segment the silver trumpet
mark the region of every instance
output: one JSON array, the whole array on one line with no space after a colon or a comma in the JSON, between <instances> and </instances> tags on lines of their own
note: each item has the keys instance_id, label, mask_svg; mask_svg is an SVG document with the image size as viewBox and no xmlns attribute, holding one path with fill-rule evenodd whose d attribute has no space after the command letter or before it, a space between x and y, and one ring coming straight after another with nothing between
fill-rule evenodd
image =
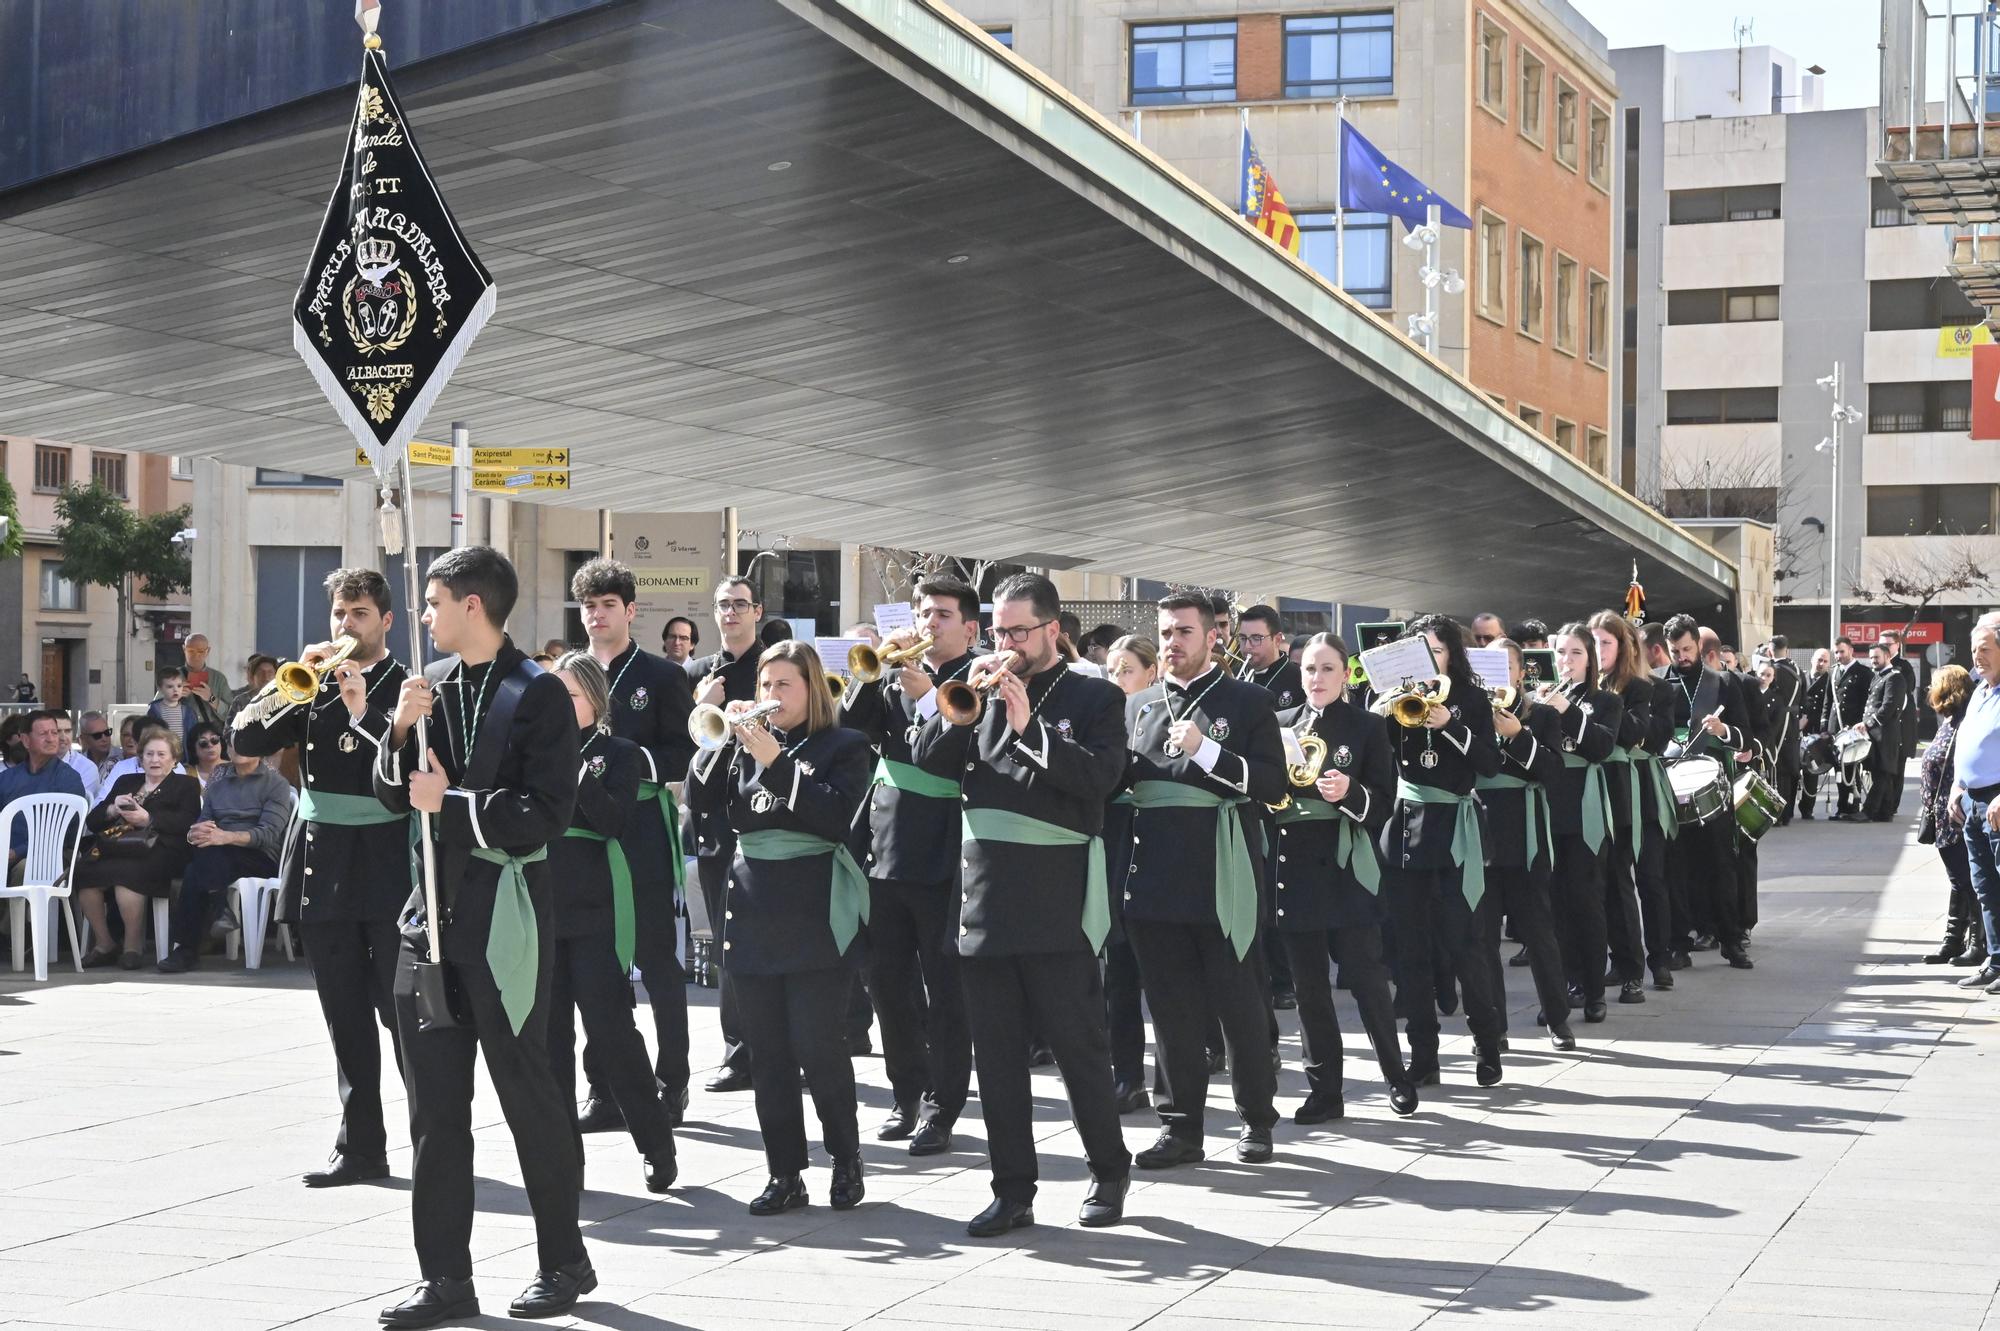
<instances>
[{"instance_id":1,"label":"silver trumpet","mask_svg":"<svg viewBox=\"0 0 2000 1331\"><path fill-rule=\"evenodd\" d=\"M763 723L780 709L781 704L775 701L767 701L756 705L740 715L731 718L722 707L709 704L699 704L689 714L688 729L690 736L700 750L710 751L722 748L733 738L732 730L736 727Z\"/></svg>"}]
</instances>

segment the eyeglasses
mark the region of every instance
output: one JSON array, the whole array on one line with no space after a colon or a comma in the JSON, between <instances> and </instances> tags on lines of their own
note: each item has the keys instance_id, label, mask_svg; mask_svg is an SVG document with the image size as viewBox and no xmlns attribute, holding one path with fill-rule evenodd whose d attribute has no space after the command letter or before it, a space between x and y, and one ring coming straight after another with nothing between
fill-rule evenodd
<instances>
[{"instance_id":1,"label":"eyeglasses","mask_svg":"<svg viewBox=\"0 0 2000 1331\"><path fill-rule=\"evenodd\" d=\"M214 737L204 737L196 741L196 747L206 748L213 747L220 747L221 743L221 739Z\"/></svg>"},{"instance_id":2,"label":"eyeglasses","mask_svg":"<svg viewBox=\"0 0 2000 1331\"><path fill-rule=\"evenodd\" d=\"M1009 646L1017 646L1025 642L1032 633L1055 622L1053 618L1029 625L1018 627L994 626L993 634L996 641Z\"/></svg>"},{"instance_id":3,"label":"eyeglasses","mask_svg":"<svg viewBox=\"0 0 2000 1331\"><path fill-rule=\"evenodd\" d=\"M719 600L714 603L715 610L719 613L732 612L740 614L745 613L754 608L754 603L744 599L733 599L731 600Z\"/></svg>"},{"instance_id":4,"label":"eyeglasses","mask_svg":"<svg viewBox=\"0 0 2000 1331\"><path fill-rule=\"evenodd\" d=\"M94 740L97 739L107 738L113 733L108 729L98 730L85 732L85 738Z\"/></svg>"},{"instance_id":5,"label":"eyeglasses","mask_svg":"<svg viewBox=\"0 0 2000 1331\"><path fill-rule=\"evenodd\" d=\"M1240 634L1240 643L1245 646L1259 646L1276 640L1276 635L1258 633L1254 634Z\"/></svg>"}]
</instances>

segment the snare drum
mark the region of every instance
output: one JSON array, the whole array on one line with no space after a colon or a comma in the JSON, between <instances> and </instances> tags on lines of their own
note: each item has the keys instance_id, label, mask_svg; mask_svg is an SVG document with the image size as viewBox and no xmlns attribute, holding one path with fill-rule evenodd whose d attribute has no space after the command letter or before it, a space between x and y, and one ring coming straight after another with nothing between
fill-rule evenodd
<instances>
[{"instance_id":1,"label":"snare drum","mask_svg":"<svg viewBox=\"0 0 2000 1331\"><path fill-rule=\"evenodd\" d=\"M1823 775L1832 770L1837 761L1836 752L1832 737L1825 734L1813 734L1805 737L1801 752L1803 769L1808 773L1816 777Z\"/></svg>"},{"instance_id":2,"label":"snare drum","mask_svg":"<svg viewBox=\"0 0 2000 1331\"><path fill-rule=\"evenodd\" d=\"M1833 738L1838 763L1844 766L1861 763L1869 757L1872 751L1872 743L1864 726L1859 723L1839 732Z\"/></svg>"},{"instance_id":3,"label":"snare drum","mask_svg":"<svg viewBox=\"0 0 2000 1331\"><path fill-rule=\"evenodd\" d=\"M1746 771L1737 776L1731 796L1738 830L1749 840L1755 842L1774 826L1783 810L1783 802L1775 787L1760 774L1753 771Z\"/></svg>"},{"instance_id":4,"label":"snare drum","mask_svg":"<svg viewBox=\"0 0 2000 1331\"><path fill-rule=\"evenodd\" d=\"M1668 768L1669 781L1674 793L1678 823L1683 826L1706 824L1731 808L1731 793L1720 761L1708 758L1692 758L1680 761Z\"/></svg>"}]
</instances>

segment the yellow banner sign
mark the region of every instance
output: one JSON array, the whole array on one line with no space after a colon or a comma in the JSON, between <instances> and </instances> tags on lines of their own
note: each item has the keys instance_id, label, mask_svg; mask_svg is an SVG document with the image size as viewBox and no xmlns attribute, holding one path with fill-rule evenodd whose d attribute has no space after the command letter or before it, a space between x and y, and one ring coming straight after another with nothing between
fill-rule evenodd
<instances>
[{"instance_id":1,"label":"yellow banner sign","mask_svg":"<svg viewBox=\"0 0 2000 1331\"><path fill-rule=\"evenodd\" d=\"M1941 358L1971 358L1974 346L1993 345L1995 340L1992 329L1986 322L1980 324L1947 326L1939 328L1937 355Z\"/></svg>"},{"instance_id":2,"label":"yellow banner sign","mask_svg":"<svg viewBox=\"0 0 2000 1331\"><path fill-rule=\"evenodd\" d=\"M680 568L637 568L633 570L636 590L642 593L705 595L713 579L712 572L702 567Z\"/></svg>"},{"instance_id":3,"label":"yellow banner sign","mask_svg":"<svg viewBox=\"0 0 2000 1331\"><path fill-rule=\"evenodd\" d=\"M410 462L414 465L452 466L452 450L449 444L432 443L420 441L412 441L407 445ZM368 468L371 464L365 451L357 448L355 454L355 465Z\"/></svg>"},{"instance_id":4,"label":"yellow banner sign","mask_svg":"<svg viewBox=\"0 0 2000 1331\"><path fill-rule=\"evenodd\" d=\"M472 451L472 466L477 469L548 467L567 467L570 463L570 451L566 448L521 447L482 448L474 447Z\"/></svg>"},{"instance_id":5,"label":"yellow banner sign","mask_svg":"<svg viewBox=\"0 0 2000 1331\"><path fill-rule=\"evenodd\" d=\"M473 475L473 489L483 491L570 490L568 469L552 471L510 471L497 470L474 470Z\"/></svg>"}]
</instances>

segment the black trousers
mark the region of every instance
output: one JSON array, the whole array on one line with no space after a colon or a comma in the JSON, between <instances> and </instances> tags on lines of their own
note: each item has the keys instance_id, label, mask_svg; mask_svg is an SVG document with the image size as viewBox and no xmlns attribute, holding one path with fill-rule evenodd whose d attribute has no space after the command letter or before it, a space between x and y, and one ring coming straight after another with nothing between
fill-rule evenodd
<instances>
[{"instance_id":1,"label":"black trousers","mask_svg":"<svg viewBox=\"0 0 2000 1331\"><path fill-rule=\"evenodd\" d=\"M1781 746L1772 776L1773 784L1781 800L1780 826L1791 821L1793 807L1798 801L1803 773L1800 740L1794 735L1787 743Z\"/></svg>"},{"instance_id":2,"label":"black trousers","mask_svg":"<svg viewBox=\"0 0 2000 1331\"><path fill-rule=\"evenodd\" d=\"M1836 815L1849 815L1859 812L1862 803L1860 789L1868 763L1863 762L1837 766L1832 774L1837 782Z\"/></svg>"},{"instance_id":3,"label":"black trousers","mask_svg":"<svg viewBox=\"0 0 2000 1331\"><path fill-rule=\"evenodd\" d=\"M1797 778L1797 791L1796 806L1801 815L1809 814L1817 800L1820 778L1801 765Z\"/></svg>"},{"instance_id":4,"label":"black trousers","mask_svg":"<svg viewBox=\"0 0 2000 1331\"><path fill-rule=\"evenodd\" d=\"M1742 939L1735 848L1735 825L1732 817L1720 816L1703 823L1683 825L1667 852L1669 879L1686 890L1686 918L1675 923L1675 947L1684 951L1692 940L1690 934L1697 930L1708 932L1732 948Z\"/></svg>"},{"instance_id":5,"label":"black trousers","mask_svg":"<svg viewBox=\"0 0 2000 1331\"><path fill-rule=\"evenodd\" d=\"M399 1070L402 1064L393 999L400 936L393 921L334 920L299 924L300 937L335 1054L342 1119L335 1145L336 1152L360 1160L380 1160L386 1156L387 1142L381 1091L381 1048L376 1024L387 1030Z\"/></svg>"},{"instance_id":6,"label":"black trousers","mask_svg":"<svg viewBox=\"0 0 2000 1331\"><path fill-rule=\"evenodd\" d=\"M860 1149L853 1067L844 1030L846 1008L855 982L852 968L840 967L781 975L740 975L724 970L724 990L736 989L735 1005L743 1037L753 1054L751 1068L754 1099L770 1175L802 1174L809 1162L800 1078L802 1072L814 1104L826 1150L836 1161L858 1155Z\"/></svg>"},{"instance_id":7,"label":"black trousers","mask_svg":"<svg viewBox=\"0 0 2000 1331\"><path fill-rule=\"evenodd\" d=\"M181 889L170 912L170 936L175 947L195 950L199 947L211 897L221 896L235 879L247 877L260 878L276 876L279 867L267 853L250 846L229 845L196 847L183 872Z\"/></svg>"},{"instance_id":8,"label":"black trousers","mask_svg":"<svg viewBox=\"0 0 2000 1331\"><path fill-rule=\"evenodd\" d=\"M726 981L727 968L722 947L721 924L724 918L726 889L732 859L718 856L697 858L697 876L713 938L712 956L725 977L719 992L719 1016L724 1045L719 1066L738 1070L747 1069L750 1064L750 1051L741 1030L735 995ZM847 999L843 993L840 1003L841 1011L845 1010Z\"/></svg>"},{"instance_id":9,"label":"black trousers","mask_svg":"<svg viewBox=\"0 0 2000 1331\"><path fill-rule=\"evenodd\" d=\"M1901 788L1904 782L1904 756L1899 744L1888 743L1876 746L1869 763L1873 779L1863 810L1864 814L1872 818L1886 820L1892 817L1901 799ZM1893 721L1884 728L1894 729Z\"/></svg>"},{"instance_id":10,"label":"black trousers","mask_svg":"<svg viewBox=\"0 0 2000 1331\"><path fill-rule=\"evenodd\" d=\"M953 926L953 882L923 883L871 879L871 910L869 922L868 983L880 1029L885 1070L896 1102L911 1105L928 1095L934 1105L933 1118L948 1128L962 1112L970 1088L972 1048Z\"/></svg>"},{"instance_id":11,"label":"black trousers","mask_svg":"<svg viewBox=\"0 0 2000 1331\"><path fill-rule=\"evenodd\" d=\"M1329 957L1337 959L1344 981L1352 993L1385 1081L1391 1085L1407 1080L1379 927L1370 924L1306 932L1286 932L1279 935L1288 954L1296 995L1308 1087L1313 1093L1337 1099L1342 1097L1344 1048L1334 1003Z\"/></svg>"},{"instance_id":12,"label":"black trousers","mask_svg":"<svg viewBox=\"0 0 2000 1331\"><path fill-rule=\"evenodd\" d=\"M651 1066L662 1095L677 1104L691 1076L686 977L678 955L678 917L670 880L662 883L634 884L634 963L645 985L654 1028L657 1054ZM616 1097L610 1079L589 1040L589 1026L585 1025L586 1042L582 1060L591 1098Z\"/></svg>"},{"instance_id":13,"label":"black trousers","mask_svg":"<svg viewBox=\"0 0 2000 1331\"><path fill-rule=\"evenodd\" d=\"M1257 958L1255 938L1240 960L1216 921L1188 924L1128 918L1124 924L1140 967L1144 996L1154 1021L1158 1061L1166 1088L1158 1110L1165 1126L1181 1136L1197 1140L1203 1133L1208 1081L1206 1034L1208 1014L1212 1011L1222 1028L1237 1111L1247 1126L1267 1128L1276 1123L1276 1074L1271 1060L1269 986Z\"/></svg>"},{"instance_id":14,"label":"black trousers","mask_svg":"<svg viewBox=\"0 0 2000 1331\"><path fill-rule=\"evenodd\" d=\"M1496 1000L1501 1003L1503 1033L1505 1029L1505 981L1499 953L1499 923L1502 912L1514 927L1520 942L1527 948L1531 975L1544 1016L1552 1022L1566 1021L1571 1010L1569 996L1551 913L1547 851L1542 851L1535 867L1492 865L1486 867L1487 893L1499 899L1490 910L1482 900L1483 922L1489 936L1481 951Z\"/></svg>"},{"instance_id":15,"label":"black trousers","mask_svg":"<svg viewBox=\"0 0 2000 1331\"><path fill-rule=\"evenodd\" d=\"M1460 991L1467 1022L1476 1041L1497 1041L1505 1032L1504 1011L1495 978L1497 957L1488 958L1494 926L1490 918L1500 907L1489 887L1476 909L1467 903L1462 890L1462 869L1413 869L1385 866L1383 889L1390 902L1396 937L1397 1005L1405 1019L1412 1074L1437 1068L1439 1029L1433 949L1450 958Z\"/></svg>"},{"instance_id":16,"label":"black trousers","mask_svg":"<svg viewBox=\"0 0 2000 1331\"><path fill-rule=\"evenodd\" d=\"M1138 962L1126 938L1107 941L1104 957L1103 981L1110 1050L1114 1079L1117 1084L1135 1087L1144 1086L1145 1036L1142 1001L1142 986Z\"/></svg>"},{"instance_id":17,"label":"black trousers","mask_svg":"<svg viewBox=\"0 0 2000 1331\"><path fill-rule=\"evenodd\" d=\"M1606 927L1606 941L1613 968L1623 982L1636 982L1644 979L1646 962L1642 908L1637 889L1631 852L1631 830L1629 826L1620 829L1605 848L1603 909Z\"/></svg>"},{"instance_id":18,"label":"black trousers","mask_svg":"<svg viewBox=\"0 0 2000 1331\"><path fill-rule=\"evenodd\" d=\"M471 1279L470 1242L474 1208L472 1106L475 1060L483 1057L513 1139L537 1235L537 1268L548 1270L585 1257L578 1221L580 1164L563 1095L550 1068L546 1039L553 951L545 945L535 1003L519 1032L514 1033L491 974L484 965L451 965L465 1024L420 1032L415 997L415 954L406 939L398 952L395 1004L405 1063L413 1144L412 1223L421 1273L425 1279Z\"/></svg>"},{"instance_id":19,"label":"black trousers","mask_svg":"<svg viewBox=\"0 0 2000 1331\"><path fill-rule=\"evenodd\" d=\"M575 1032L579 1016L587 1044L586 1059L594 1057L606 1089L620 1110L637 1149L645 1157L672 1157L673 1143L667 1113L656 1093L653 1068L648 1063L645 1042L634 1021L635 998L627 975L618 962L613 935L602 933L544 941L555 949L547 1040L552 1067L580 1156L582 1147L576 1104Z\"/></svg>"},{"instance_id":20,"label":"black trousers","mask_svg":"<svg viewBox=\"0 0 2000 1331\"><path fill-rule=\"evenodd\" d=\"M1030 1204L1037 1190L1038 1168L1033 1122L1032 1075L1025 1059L1031 1034L1040 1036L1049 1046L1067 1093L1073 1119L1094 1179L1113 1180L1129 1177L1131 1157L1124 1143L1114 1097L1098 964L1094 955L1078 952L961 957L960 972L972 1034L975 1065L996 1197Z\"/></svg>"},{"instance_id":21,"label":"black trousers","mask_svg":"<svg viewBox=\"0 0 2000 1331\"><path fill-rule=\"evenodd\" d=\"M1551 903L1557 939L1563 958L1564 970L1572 985L1582 992L1587 1003L1603 1001L1606 962L1606 939L1604 854L1610 843L1608 839L1594 852L1579 833L1557 833L1555 865L1551 880Z\"/></svg>"}]
</instances>

